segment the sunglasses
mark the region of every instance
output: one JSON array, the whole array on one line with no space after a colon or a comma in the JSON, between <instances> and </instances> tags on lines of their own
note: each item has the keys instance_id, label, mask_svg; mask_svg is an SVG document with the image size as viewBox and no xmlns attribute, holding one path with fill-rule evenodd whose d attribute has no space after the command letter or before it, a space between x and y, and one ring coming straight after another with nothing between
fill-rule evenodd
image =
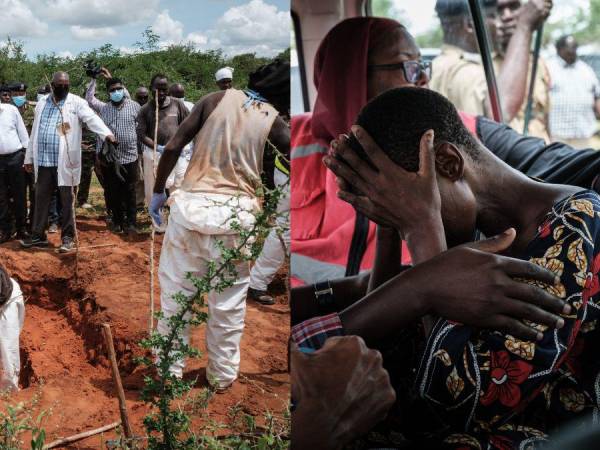
<instances>
[{"instance_id":1,"label":"sunglasses","mask_svg":"<svg viewBox=\"0 0 600 450\"><path fill-rule=\"evenodd\" d=\"M431 61L424 62L409 60L391 64L376 64L367 66L369 70L397 70L402 69L406 80L410 83L415 83L419 81L424 73L430 80L432 73Z\"/></svg>"}]
</instances>

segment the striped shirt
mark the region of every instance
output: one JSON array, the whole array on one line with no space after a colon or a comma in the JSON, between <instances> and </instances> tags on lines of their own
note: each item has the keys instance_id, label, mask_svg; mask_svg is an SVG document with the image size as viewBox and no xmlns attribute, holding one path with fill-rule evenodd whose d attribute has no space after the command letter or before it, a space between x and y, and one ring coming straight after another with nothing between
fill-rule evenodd
<instances>
[{"instance_id":1,"label":"striped shirt","mask_svg":"<svg viewBox=\"0 0 600 450\"><path fill-rule=\"evenodd\" d=\"M129 98L124 98L120 105L116 106L111 102L105 103L99 100L94 97L95 89L95 83L91 83L86 94L86 99L91 108L96 111L107 126L113 133L119 142L116 155L117 161L122 164L132 163L138 159L138 140L136 131L137 125L137 117L141 107L137 102L133 101ZM103 143L99 143L100 149Z\"/></svg>"},{"instance_id":2,"label":"striped shirt","mask_svg":"<svg viewBox=\"0 0 600 450\"><path fill-rule=\"evenodd\" d=\"M37 136L38 144L38 165L42 167L58 167L58 160L60 141L60 137L58 132L58 128L61 123L61 110L64 105L64 99L55 104L50 95L45 98L45 105L41 115Z\"/></svg>"},{"instance_id":3,"label":"striped shirt","mask_svg":"<svg viewBox=\"0 0 600 450\"><path fill-rule=\"evenodd\" d=\"M329 337L342 336L345 334L341 321L337 313L333 313L325 316L315 317L300 323L292 327L291 334L292 341L302 349L306 349L317 350L321 348Z\"/></svg>"}]
</instances>

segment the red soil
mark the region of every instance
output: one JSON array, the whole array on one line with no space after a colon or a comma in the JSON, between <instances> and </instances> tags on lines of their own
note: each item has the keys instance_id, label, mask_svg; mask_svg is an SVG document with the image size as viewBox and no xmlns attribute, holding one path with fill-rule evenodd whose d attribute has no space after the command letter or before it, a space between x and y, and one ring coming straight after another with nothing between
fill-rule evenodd
<instances>
[{"instance_id":1,"label":"red soil","mask_svg":"<svg viewBox=\"0 0 600 450\"><path fill-rule=\"evenodd\" d=\"M78 220L80 247L77 279L75 275L75 255L59 255L54 250L21 250L15 241L0 245L0 261L20 284L27 302L25 326L21 336L22 371L20 379L22 390L9 398L11 403L29 400L38 392L40 400L37 410L53 410L44 423L48 442L120 420L118 406L110 372L101 329L102 322L111 324L121 375L124 380L128 409L135 434L143 434L142 418L150 411L139 398L140 383L136 382L134 357L144 354L137 343L147 335L149 319L149 235L131 239L108 232L102 220L84 218ZM289 377L287 371L287 340L289 332L289 310L283 270L272 285L272 293L276 295L277 304L269 307L248 302L245 333L242 342L241 378L225 394L212 397L207 411L212 419L227 423L227 413L233 405L256 417L259 423L264 412L268 410L280 415L286 407L289 397ZM206 384L204 378L205 358L188 362L185 377L198 378L197 394ZM92 437L66 448L93 449L101 448L101 439L113 438L116 433L107 433L103 436ZM192 343L204 351L204 330L193 330ZM160 308L159 287L156 279L155 310ZM162 236L156 236L156 268ZM51 242L58 247L58 235L50 235ZM104 244L113 245L88 249L84 247Z\"/></svg>"}]
</instances>

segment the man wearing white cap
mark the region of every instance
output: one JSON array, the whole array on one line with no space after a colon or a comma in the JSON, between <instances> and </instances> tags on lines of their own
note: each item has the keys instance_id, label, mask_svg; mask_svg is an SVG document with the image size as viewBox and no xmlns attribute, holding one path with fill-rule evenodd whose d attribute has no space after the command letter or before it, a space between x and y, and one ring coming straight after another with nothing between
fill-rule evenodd
<instances>
[{"instance_id":1,"label":"man wearing white cap","mask_svg":"<svg viewBox=\"0 0 600 450\"><path fill-rule=\"evenodd\" d=\"M232 83L233 73L234 69L230 67L225 67L218 70L215 74L216 83L220 90L226 90L232 88Z\"/></svg>"}]
</instances>

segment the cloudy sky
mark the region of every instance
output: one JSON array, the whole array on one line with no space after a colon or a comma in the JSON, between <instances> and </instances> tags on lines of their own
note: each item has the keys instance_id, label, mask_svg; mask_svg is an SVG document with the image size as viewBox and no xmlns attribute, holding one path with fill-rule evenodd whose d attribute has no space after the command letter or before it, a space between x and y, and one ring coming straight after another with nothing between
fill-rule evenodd
<instances>
[{"instance_id":1,"label":"cloudy sky","mask_svg":"<svg viewBox=\"0 0 600 450\"><path fill-rule=\"evenodd\" d=\"M24 42L28 56L33 57L38 54L54 52L62 56L74 55L108 43L124 51L132 51L134 43L141 40L141 34L149 25L161 38L161 45L183 42L190 42L200 49L221 49L228 55L250 52L254 52L261 56L273 56L289 46L290 38L289 0L107 0L0 0L0 10L3 11L0 29L0 43L8 36Z\"/></svg>"}]
</instances>

